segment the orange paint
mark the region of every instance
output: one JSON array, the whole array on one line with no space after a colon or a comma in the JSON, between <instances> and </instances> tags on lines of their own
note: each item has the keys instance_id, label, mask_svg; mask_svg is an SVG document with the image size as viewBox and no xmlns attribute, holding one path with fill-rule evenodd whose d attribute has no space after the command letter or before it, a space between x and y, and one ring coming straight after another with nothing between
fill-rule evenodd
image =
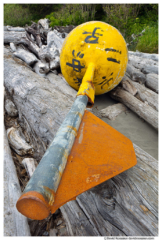
<instances>
[{"instance_id":1,"label":"orange paint","mask_svg":"<svg viewBox=\"0 0 162 240\"><path fill-rule=\"evenodd\" d=\"M18 211L27 217L36 220L41 220L49 216L50 212L50 208L48 204L44 198L40 193L34 191L30 191L22 195L19 199L16 205Z\"/></svg>"}]
</instances>

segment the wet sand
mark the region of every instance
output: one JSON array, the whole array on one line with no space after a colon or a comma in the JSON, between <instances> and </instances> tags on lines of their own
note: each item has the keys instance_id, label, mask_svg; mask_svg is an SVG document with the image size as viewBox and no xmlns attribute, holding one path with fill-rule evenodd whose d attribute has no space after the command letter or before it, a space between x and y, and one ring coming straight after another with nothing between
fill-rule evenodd
<instances>
[{"instance_id":1,"label":"wet sand","mask_svg":"<svg viewBox=\"0 0 162 240\"><path fill-rule=\"evenodd\" d=\"M155 129L136 114L129 109L126 113L124 112L118 115L115 120L109 120L108 118L102 117L101 119L108 124L130 139L130 140L152 156L157 159L158 159L158 133ZM95 103L93 108L93 112L98 112L98 111L116 103L118 103L116 101L111 98L110 98L108 93L101 95L95 97Z\"/></svg>"}]
</instances>

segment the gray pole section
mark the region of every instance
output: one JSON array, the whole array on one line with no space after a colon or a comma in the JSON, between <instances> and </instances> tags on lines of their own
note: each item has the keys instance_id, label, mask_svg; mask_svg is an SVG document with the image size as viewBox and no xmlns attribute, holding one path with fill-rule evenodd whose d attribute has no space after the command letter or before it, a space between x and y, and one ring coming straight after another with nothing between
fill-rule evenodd
<instances>
[{"instance_id":1,"label":"gray pole section","mask_svg":"<svg viewBox=\"0 0 162 240\"><path fill-rule=\"evenodd\" d=\"M67 161L69 155L72 147L80 125L89 98L85 95L79 95L76 99L72 106L72 107L59 129L53 141L45 153L34 173L28 183L24 191L24 193L31 191L35 191L41 193L46 201L52 206L54 202L54 196L60 183L61 177L65 168ZM51 193L54 192L54 194Z\"/></svg>"}]
</instances>

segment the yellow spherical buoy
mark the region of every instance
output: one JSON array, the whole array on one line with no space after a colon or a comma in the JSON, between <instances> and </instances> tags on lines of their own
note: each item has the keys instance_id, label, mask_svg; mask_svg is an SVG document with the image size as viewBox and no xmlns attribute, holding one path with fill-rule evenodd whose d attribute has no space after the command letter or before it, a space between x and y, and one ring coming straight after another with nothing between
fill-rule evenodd
<instances>
[{"instance_id":1,"label":"yellow spherical buoy","mask_svg":"<svg viewBox=\"0 0 162 240\"><path fill-rule=\"evenodd\" d=\"M128 59L128 53L126 43L123 37L119 31L114 27L110 25L103 22L97 21L92 21L80 25L71 31L65 40L61 52L60 57L60 61L62 73L69 85L75 89L78 90L82 82L84 76L89 65L92 64L95 66L93 77L93 82L95 89L95 95L103 94L111 90L120 83L125 73L127 65Z\"/></svg>"}]
</instances>

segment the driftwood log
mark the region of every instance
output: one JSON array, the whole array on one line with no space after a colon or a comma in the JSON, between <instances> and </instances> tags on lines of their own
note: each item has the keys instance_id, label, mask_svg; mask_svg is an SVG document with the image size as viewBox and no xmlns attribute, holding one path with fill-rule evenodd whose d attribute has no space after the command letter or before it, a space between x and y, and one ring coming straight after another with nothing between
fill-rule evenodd
<instances>
[{"instance_id":1,"label":"driftwood log","mask_svg":"<svg viewBox=\"0 0 162 240\"><path fill-rule=\"evenodd\" d=\"M134 145L137 161L137 165L123 173L88 191L77 197L76 200L69 202L60 208L66 222L69 236L158 236L158 230L158 161L138 147ZM33 156L39 162L46 149L55 135L60 125L71 107L76 95L76 91L69 87L65 81L61 76L57 76L51 73L44 78L33 72L25 63L20 60L15 58L11 52L5 48L4 54L4 82L5 88L15 104L19 114L19 124L29 137L30 143L35 150Z\"/></svg>"},{"instance_id":2,"label":"driftwood log","mask_svg":"<svg viewBox=\"0 0 162 240\"><path fill-rule=\"evenodd\" d=\"M135 67L136 68L141 70L144 74L153 73L158 74L158 62L151 59L144 58L136 56L129 54L129 63Z\"/></svg>"},{"instance_id":3,"label":"driftwood log","mask_svg":"<svg viewBox=\"0 0 162 240\"><path fill-rule=\"evenodd\" d=\"M144 53L136 51L137 52L129 51L129 55L136 56L143 58L150 59L155 61L158 62L159 58L158 54L154 54Z\"/></svg>"},{"instance_id":4,"label":"driftwood log","mask_svg":"<svg viewBox=\"0 0 162 240\"><path fill-rule=\"evenodd\" d=\"M20 185L18 180L16 171L14 163L12 157L11 152L7 138L6 132L4 128L4 236L30 236L30 232L27 220L27 218L20 214L16 209L16 205L17 199L21 196L21 192Z\"/></svg>"},{"instance_id":5,"label":"driftwood log","mask_svg":"<svg viewBox=\"0 0 162 240\"><path fill-rule=\"evenodd\" d=\"M149 73L151 74L147 74L146 77L146 86L157 93L159 92L158 81L158 75L153 73Z\"/></svg>"},{"instance_id":6,"label":"driftwood log","mask_svg":"<svg viewBox=\"0 0 162 240\"><path fill-rule=\"evenodd\" d=\"M158 111L158 94L144 86L145 85L142 85L136 82L132 82L132 85L137 89L138 97L142 102L146 102L147 103L152 107Z\"/></svg>"},{"instance_id":7,"label":"driftwood log","mask_svg":"<svg viewBox=\"0 0 162 240\"><path fill-rule=\"evenodd\" d=\"M134 96L130 93L126 91L119 87L118 87L113 90L112 90L110 94L112 98L113 98L124 104L129 108L136 113L142 118L145 120L157 130L158 130L158 113L155 109L148 105L148 103L141 101Z\"/></svg>"},{"instance_id":8,"label":"driftwood log","mask_svg":"<svg viewBox=\"0 0 162 240\"><path fill-rule=\"evenodd\" d=\"M114 104L111 106L109 106L99 111L99 113L100 113L102 117L106 117L111 120L114 120L120 113L125 112L127 111L127 107L124 105L120 103L116 103L118 104Z\"/></svg>"}]
</instances>

